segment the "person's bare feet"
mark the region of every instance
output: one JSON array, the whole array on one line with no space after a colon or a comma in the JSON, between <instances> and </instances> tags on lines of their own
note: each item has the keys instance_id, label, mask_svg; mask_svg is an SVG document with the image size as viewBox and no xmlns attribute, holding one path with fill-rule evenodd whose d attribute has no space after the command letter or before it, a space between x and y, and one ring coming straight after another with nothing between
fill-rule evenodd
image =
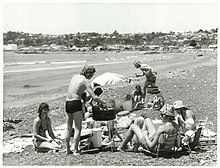
<instances>
[{"instance_id":1,"label":"person's bare feet","mask_svg":"<svg viewBox=\"0 0 220 168\"><path fill-rule=\"evenodd\" d=\"M125 152L126 150L126 148L124 147L118 146L117 151L121 152Z\"/></svg>"},{"instance_id":2,"label":"person's bare feet","mask_svg":"<svg viewBox=\"0 0 220 168\"><path fill-rule=\"evenodd\" d=\"M68 150L67 149L66 154L72 154L74 153L70 150Z\"/></svg>"},{"instance_id":3,"label":"person's bare feet","mask_svg":"<svg viewBox=\"0 0 220 168\"><path fill-rule=\"evenodd\" d=\"M76 156L81 155L81 152L77 151L76 151L72 153L74 154L72 155Z\"/></svg>"}]
</instances>

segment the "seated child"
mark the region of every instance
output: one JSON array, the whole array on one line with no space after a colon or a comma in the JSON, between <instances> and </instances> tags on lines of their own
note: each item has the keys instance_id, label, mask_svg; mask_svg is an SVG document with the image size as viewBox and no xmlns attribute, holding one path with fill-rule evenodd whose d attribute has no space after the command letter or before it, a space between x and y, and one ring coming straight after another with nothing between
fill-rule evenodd
<instances>
[{"instance_id":1,"label":"seated child","mask_svg":"<svg viewBox=\"0 0 220 168\"><path fill-rule=\"evenodd\" d=\"M161 91L157 90L159 91L155 91L154 93L155 95L153 99L149 101L150 102L146 105L149 107L151 108L149 109L158 110L159 110L164 106L165 102L165 101L161 93Z\"/></svg>"},{"instance_id":2,"label":"seated child","mask_svg":"<svg viewBox=\"0 0 220 168\"><path fill-rule=\"evenodd\" d=\"M122 110L125 111L133 111L141 109L144 107L142 103L140 101L138 102L134 102L134 101L131 95L129 94L127 94L123 103L122 104Z\"/></svg>"},{"instance_id":3,"label":"seated child","mask_svg":"<svg viewBox=\"0 0 220 168\"><path fill-rule=\"evenodd\" d=\"M132 97L134 101L134 103L143 102L143 94L141 88L141 86L140 85L136 85L135 89L132 93Z\"/></svg>"},{"instance_id":4,"label":"seated child","mask_svg":"<svg viewBox=\"0 0 220 168\"><path fill-rule=\"evenodd\" d=\"M62 141L55 137L51 125L51 121L48 115L49 109L49 108L48 104L44 103L41 103L39 106L37 113L38 113L38 117L34 120L33 127L33 143L36 151L39 152L46 152L50 150L56 150L56 151L61 149L61 145ZM48 131L49 137L46 136L46 131Z\"/></svg>"}]
</instances>

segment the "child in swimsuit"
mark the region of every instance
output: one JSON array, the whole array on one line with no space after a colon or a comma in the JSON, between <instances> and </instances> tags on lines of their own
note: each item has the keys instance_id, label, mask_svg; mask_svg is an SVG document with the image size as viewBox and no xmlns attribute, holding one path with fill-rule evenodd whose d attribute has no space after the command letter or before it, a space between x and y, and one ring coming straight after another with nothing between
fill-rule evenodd
<instances>
[{"instance_id":1,"label":"child in swimsuit","mask_svg":"<svg viewBox=\"0 0 220 168\"><path fill-rule=\"evenodd\" d=\"M49 117L48 116L49 108L48 104L44 103L42 103L39 105L38 112L38 117L34 120L33 127L33 141L35 149L38 152L46 152L50 150L56 150L56 151L61 149L61 145L62 141L55 137L51 125L51 121ZM46 131L48 131L49 137L46 136Z\"/></svg>"}]
</instances>

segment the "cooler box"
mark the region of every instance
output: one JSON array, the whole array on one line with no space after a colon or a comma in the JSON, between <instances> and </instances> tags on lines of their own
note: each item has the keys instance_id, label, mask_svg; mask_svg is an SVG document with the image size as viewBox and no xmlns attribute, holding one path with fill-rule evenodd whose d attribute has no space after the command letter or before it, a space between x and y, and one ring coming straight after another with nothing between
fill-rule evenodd
<instances>
[{"instance_id":1,"label":"cooler box","mask_svg":"<svg viewBox=\"0 0 220 168\"><path fill-rule=\"evenodd\" d=\"M156 86L154 87L148 87L147 89L147 93L154 94L157 90L158 92L158 87Z\"/></svg>"}]
</instances>

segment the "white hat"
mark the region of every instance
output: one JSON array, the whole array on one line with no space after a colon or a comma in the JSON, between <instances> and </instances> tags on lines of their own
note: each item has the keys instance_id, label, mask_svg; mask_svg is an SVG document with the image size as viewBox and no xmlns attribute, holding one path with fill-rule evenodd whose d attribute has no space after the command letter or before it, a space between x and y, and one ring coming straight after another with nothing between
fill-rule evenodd
<instances>
[{"instance_id":1,"label":"white hat","mask_svg":"<svg viewBox=\"0 0 220 168\"><path fill-rule=\"evenodd\" d=\"M178 100L174 102L173 105L174 109L184 108L185 106L181 100Z\"/></svg>"}]
</instances>

